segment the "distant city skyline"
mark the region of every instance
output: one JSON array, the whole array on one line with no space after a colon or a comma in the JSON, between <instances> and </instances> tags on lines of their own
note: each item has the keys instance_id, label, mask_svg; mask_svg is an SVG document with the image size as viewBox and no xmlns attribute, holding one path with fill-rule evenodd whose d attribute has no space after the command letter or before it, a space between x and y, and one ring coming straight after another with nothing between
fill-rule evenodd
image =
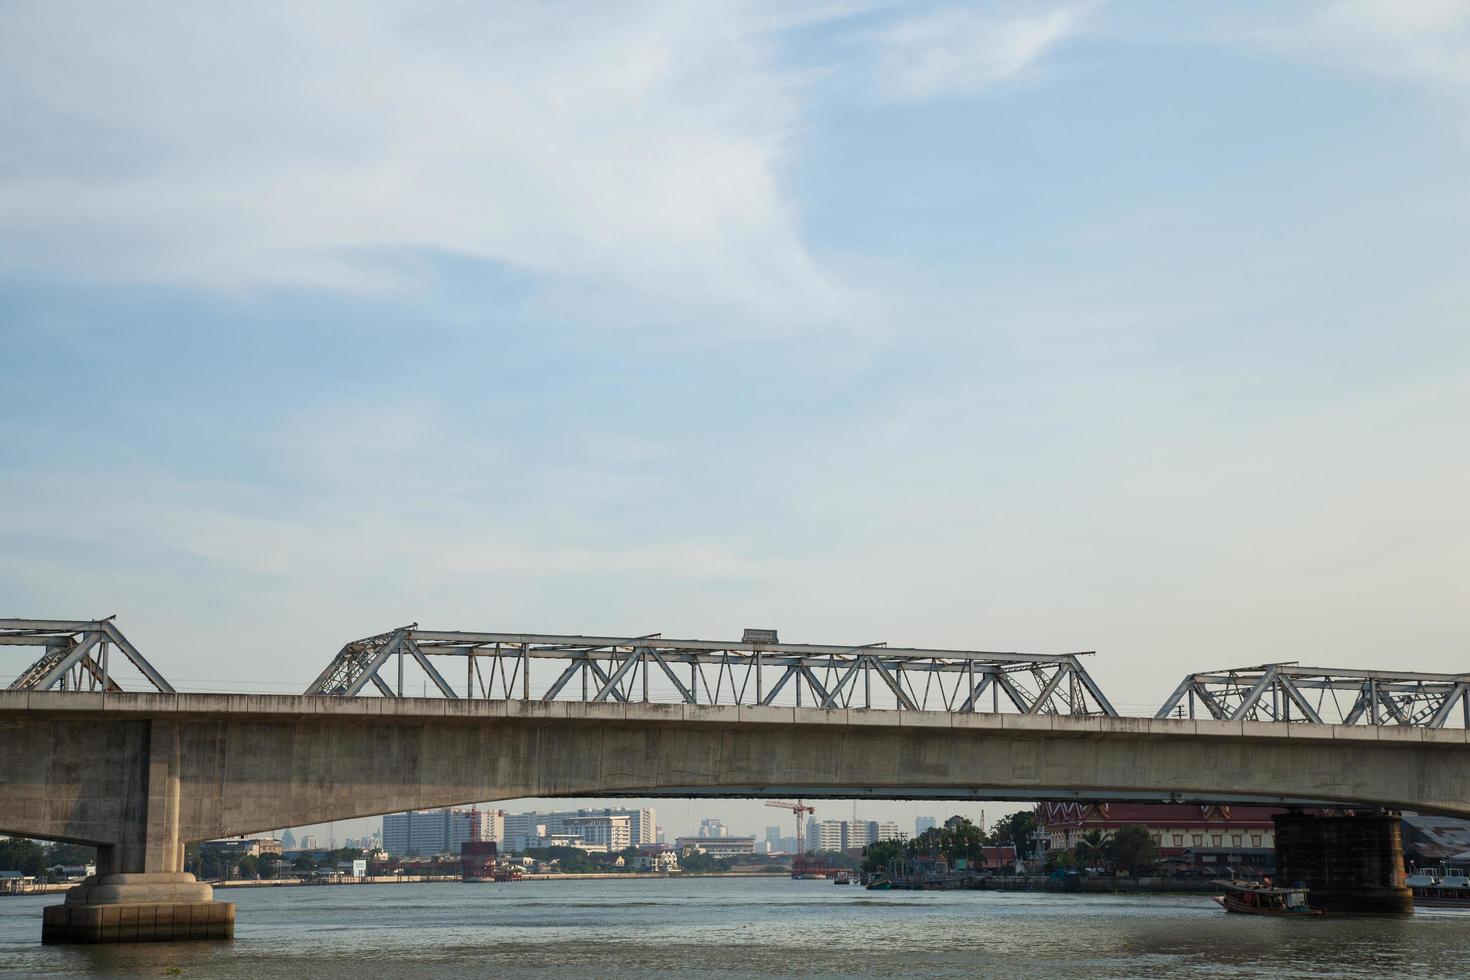
<instances>
[{"instance_id":1,"label":"distant city skyline","mask_svg":"<svg viewBox=\"0 0 1470 980\"><path fill-rule=\"evenodd\" d=\"M658 826L664 829L665 839L671 842L677 837L698 835L701 821L716 819L723 821L732 833L764 840L766 827L778 826L784 838L795 834L792 818L764 805L766 801L721 798L692 800L653 798L624 799L562 798L540 798L479 804L481 809L502 809L509 812L652 807L657 811ZM960 801L949 803L902 801L859 801L860 820L896 822L905 834L912 834L917 818L930 817L938 824L956 814L978 822L983 818L991 824L1009 813L1031 808L1031 804ZM325 843L335 834L339 841L380 830L382 817L370 817L290 828L299 837L310 833ZM808 800L818 819L852 820L852 800Z\"/></svg>"}]
</instances>

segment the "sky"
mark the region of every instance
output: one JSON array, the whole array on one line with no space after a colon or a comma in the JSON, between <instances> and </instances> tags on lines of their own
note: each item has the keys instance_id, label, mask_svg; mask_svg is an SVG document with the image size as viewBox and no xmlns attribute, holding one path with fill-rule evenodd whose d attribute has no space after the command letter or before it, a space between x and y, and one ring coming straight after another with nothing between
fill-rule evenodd
<instances>
[{"instance_id":1,"label":"sky","mask_svg":"<svg viewBox=\"0 0 1470 980\"><path fill-rule=\"evenodd\" d=\"M1057 652L1097 650L1087 665L1121 711L1148 715L1189 671L1279 661L1461 672L1470 635L1470 316L1470 7L1457 2L888 4L844 3L31 3L0 3L0 615L116 620L180 690L301 691L345 641L413 622L435 629L719 637L770 625L791 641ZM757 832L770 821L759 805L693 802L686 831L703 805ZM8 647L0 682L28 662Z\"/></svg>"}]
</instances>

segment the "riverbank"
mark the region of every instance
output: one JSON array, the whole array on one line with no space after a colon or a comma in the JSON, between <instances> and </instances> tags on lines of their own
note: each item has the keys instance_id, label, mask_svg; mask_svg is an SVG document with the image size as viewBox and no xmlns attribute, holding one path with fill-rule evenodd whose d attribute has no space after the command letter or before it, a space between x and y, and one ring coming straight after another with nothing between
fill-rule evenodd
<instances>
[{"instance_id":1,"label":"riverbank","mask_svg":"<svg viewBox=\"0 0 1470 980\"><path fill-rule=\"evenodd\" d=\"M51 894L65 892L79 882L49 883L30 883L10 887L0 890L0 897Z\"/></svg>"},{"instance_id":2,"label":"riverbank","mask_svg":"<svg viewBox=\"0 0 1470 980\"><path fill-rule=\"evenodd\" d=\"M948 883L948 890L983 890L1102 894L1211 894L1218 890L1208 879L1077 877L1056 880L1046 876L992 876ZM333 886L444 883L461 883L460 876L393 875L381 876L302 879L235 880L209 882L217 889L327 887ZM521 881L562 881L599 880L788 878L787 872L615 873L535 873L522 876ZM3 894L34 895L65 893L76 882L50 884L36 884L23 891Z\"/></svg>"},{"instance_id":3,"label":"riverbank","mask_svg":"<svg viewBox=\"0 0 1470 980\"><path fill-rule=\"evenodd\" d=\"M434 876L412 875L389 876L348 877L309 879L236 880L210 882L217 889L296 887L324 887L351 885L430 883L462 883L459 875ZM634 880L661 879L741 878L788 878L787 872L735 872L615 873L532 873L521 876L518 881ZM495 882L485 881L476 883L492 884Z\"/></svg>"}]
</instances>

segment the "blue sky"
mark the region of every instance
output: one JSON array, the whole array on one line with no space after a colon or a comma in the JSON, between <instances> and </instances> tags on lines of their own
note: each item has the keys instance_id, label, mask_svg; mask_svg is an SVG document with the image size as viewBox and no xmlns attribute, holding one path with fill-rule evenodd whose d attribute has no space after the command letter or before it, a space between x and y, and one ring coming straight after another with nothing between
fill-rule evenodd
<instances>
[{"instance_id":1,"label":"blue sky","mask_svg":"<svg viewBox=\"0 0 1470 980\"><path fill-rule=\"evenodd\" d=\"M299 691L344 640L412 621L438 628L725 636L770 624L795 640L1100 653L1091 666L1116 702L1139 712L1159 703L1186 671L1275 660L1462 670L1466 650L1470 391L1470 10L1460 3L1176 4L380 4L0 4L0 554L0 605L8 616L118 617L123 628L180 687Z\"/></svg>"}]
</instances>

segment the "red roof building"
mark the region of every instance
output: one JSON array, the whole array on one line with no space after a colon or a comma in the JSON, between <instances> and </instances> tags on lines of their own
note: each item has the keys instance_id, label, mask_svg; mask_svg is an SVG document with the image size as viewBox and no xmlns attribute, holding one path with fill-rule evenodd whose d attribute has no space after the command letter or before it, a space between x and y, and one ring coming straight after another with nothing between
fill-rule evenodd
<instances>
[{"instance_id":1,"label":"red roof building","mask_svg":"<svg viewBox=\"0 0 1470 980\"><path fill-rule=\"evenodd\" d=\"M1127 825L1141 825L1148 829L1158 846L1161 860L1193 865L1228 865L1260 867L1274 865L1274 814L1286 812L1279 808L1254 806L1133 803L1041 803L1035 812L1042 846L1049 851L1070 850L1083 835L1095 829L1107 834Z\"/></svg>"}]
</instances>

